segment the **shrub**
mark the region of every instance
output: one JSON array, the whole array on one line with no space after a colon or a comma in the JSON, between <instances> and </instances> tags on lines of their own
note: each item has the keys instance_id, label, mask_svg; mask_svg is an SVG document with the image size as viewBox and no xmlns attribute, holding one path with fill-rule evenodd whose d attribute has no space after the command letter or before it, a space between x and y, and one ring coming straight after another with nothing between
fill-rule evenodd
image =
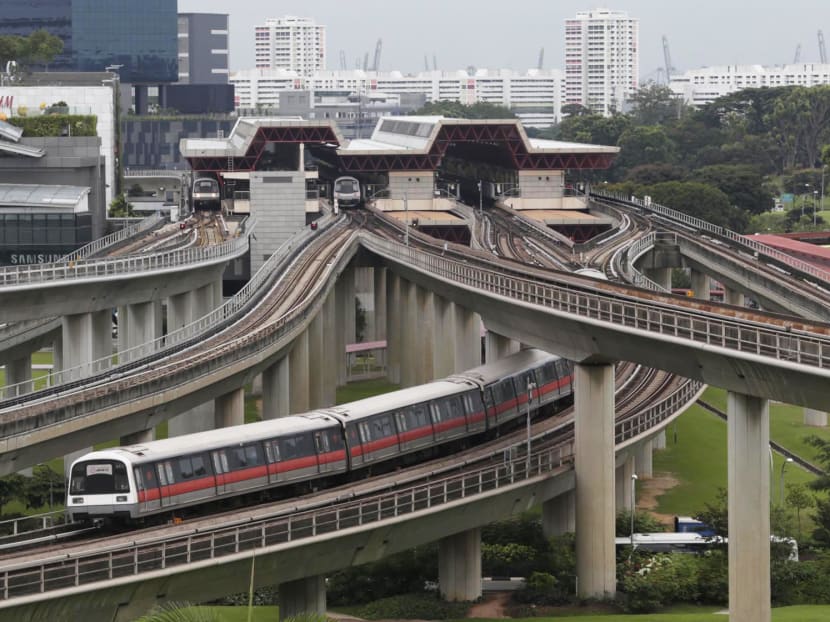
<instances>
[{"instance_id":1,"label":"shrub","mask_svg":"<svg viewBox=\"0 0 830 622\"><path fill-rule=\"evenodd\" d=\"M469 608L469 603L451 603L440 600L436 594L407 594L381 599L370 603L360 608L354 615L368 620L391 619L413 619L432 620L455 619L464 618Z\"/></svg>"},{"instance_id":2,"label":"shrub","mask_svg":"<svg viewBox=\"0 0 830 622\"><path fill-rule=\"evenodd\" d=\"M9 123L22 128L25 137L58 137L70 134L74 136L97 136L97 117L93 115L50 114L31 117L22 115L8 119Z\"/></svg>"}]
</instances>

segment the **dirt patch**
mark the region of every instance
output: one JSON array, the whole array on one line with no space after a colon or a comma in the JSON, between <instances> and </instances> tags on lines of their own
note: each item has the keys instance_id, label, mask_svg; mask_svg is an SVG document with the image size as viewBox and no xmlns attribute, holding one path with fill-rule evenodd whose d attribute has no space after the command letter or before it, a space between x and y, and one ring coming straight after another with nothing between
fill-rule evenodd
<instances>
[{"instance_id":1,"label":"dirt patch","mask_svg":"<svg viewBox=\"0 0 830 622\"><path fill-rule=\"evenodd\" d=\"M679 481L667 474L662 473L641 482L639 486L639 490L637 508L647 510L657 519L665 525L673 528L673 524L674 516L655 512L658 502L658 497L668 490L678 485Z\"/></svg>"},{"instance_id":2,"label":"dirt patch","mask_svg":"<svg viewBox=\"0 0 830 622\"><path fill-rule=\"evenodd\" d=\"M468 618L502 619L508 617L505 613L506 606L510 599L510 592L494 592L485 594L483 601L472 606L467 615Z\"/></svg>"}]
</instances>

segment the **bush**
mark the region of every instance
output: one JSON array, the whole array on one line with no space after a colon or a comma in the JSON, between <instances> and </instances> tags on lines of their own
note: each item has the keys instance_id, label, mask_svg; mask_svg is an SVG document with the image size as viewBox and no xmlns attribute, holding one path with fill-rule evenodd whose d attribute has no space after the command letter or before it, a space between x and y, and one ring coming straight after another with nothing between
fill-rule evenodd
<instances>
[{"instance_id":1,"label":"bush","mask_svg":"<svg viewBox=\"0 0 830 622\"><path fill-rule=\"evenodd\" d=\"M652 612L672 603L681 602L695 603L699 602L698 582L700 557L686 554L675 553L649 556L634 556L631 561L626 560L617 567L621 592L619 599L620 604L626 613L643 613Z\"/></svg>"},{"instance_id":2,"label":"bush","mask_svg":"<svg viewBox=\"0 0 830 622\"><path fill-rule=\"evenodd\" d=\"M407 594L381 599L370 603L360 608L355 612L355 616L369 620L390 619L415 619L430 620L459 619L465 617L469 608L469 603L451 603L440 600L436 594Z\"/></svg>"},{"instance_id":3,"label":"bush","mask_svg":"<svg viewBox=\"0 0 830 622\"><path fill-rule=\"evenodd\" d=\"M551 574L542 572L533 572L528 578L525 587L515 592L512 598L515 602L542 606L559 605L570 602L573 591L569 584L564 584Z\"/></svg>"},{"instance_id":4,"label":"bush","mask_svg":"<svg viewBox=\"0 0 830 622\"><path fill-rule=\"evenodd\" d=\"M33 117L19 116L8 119L9 123L23 129L24 137L58 137L67 135L76 136L97 136L97 117L93 115L50 114Z\"/></svg>"}]
</instances>

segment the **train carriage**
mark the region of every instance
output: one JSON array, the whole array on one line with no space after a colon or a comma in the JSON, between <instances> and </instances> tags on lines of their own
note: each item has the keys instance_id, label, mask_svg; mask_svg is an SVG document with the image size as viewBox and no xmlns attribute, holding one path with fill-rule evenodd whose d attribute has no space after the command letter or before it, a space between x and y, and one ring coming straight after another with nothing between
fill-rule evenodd
<instances>
[{"instance_id":1,"label":"train carriage","mask_svg":"<svg viewBox=\"0 0 830 622\"><path fill-rule=\"evenodd\" d=\"M361 192L360 183L355 177L349 176L343 176L337 178L334 183L333 197L337 202L338 206L342 208L351 207L355 207L359 205L361 201Z\"/></svg>"},{"instance_id":2,"label":"train carriage","mask_svg":"<svg viewBox=\"0 0 830 622\"><path fill-rule=\"evenodd\" d=\"M221 196L219 183L217 179L210 177L202 177L194 179L192 190L192 198L194 210L219 210L221 206Z\"/></svg>"},{"instance_id":3,"label":"train carriage","mask_svg":"<svg viewBox=\"0 0 830 622\"><path fill-rule=\"evenodd\" d=\"M572 364L566 360L535 349L527 349L495 362L486 364L452 376L450 380L456 379L474 382L480 386L487 413L487 429L524 415L528 399L528 385L536 386L531 391L534 408L539 408L572 394Z\"/></svg>"},{"instance_id":4,"label":"train carriage","mask_svg":"<svg viewBox=\"0 0 830 622\"><path fill-rule=\"evenodd\" d=\"M406 464L431 452L436 446L480 434L526 413L528 386L532 382L533 408L539 408L571 395L572 363L537 350L525 350L499 361L438 381L310 413L90 453L72 463L67 509L74 521L101 517L136 521L146 516L167 513L215 500L296 484L306 485L382 463L388 466Z\"/></svg>"}]
</instances>

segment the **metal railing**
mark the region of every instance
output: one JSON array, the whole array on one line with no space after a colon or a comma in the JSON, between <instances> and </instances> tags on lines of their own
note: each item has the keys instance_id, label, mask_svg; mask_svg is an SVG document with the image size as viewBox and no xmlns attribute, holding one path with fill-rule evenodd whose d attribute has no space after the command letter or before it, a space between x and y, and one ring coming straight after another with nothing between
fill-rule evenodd
<instances>
[{"instance_id":1,"label":"metal railing","mask_svg":"<svg viewBox=\"0 0 830 622\"><path fill-rule=\"evenodd\" d=\"M11 536L15 536L33 531L44 530L66 522L66 514L65 510L57 510L50 512L8 519L0 521L0 537Z\"/></svg>"},{"instance_id":2,"label":"metal railing","mask_svg":"<svg viewBox=\"0 0 830 622\"><path fill-rule=\"evenodd\" d=\"M179 249L148 255L131 255L100 260L96 259L61 262L61 263L15 266L0 268L0 287L41 283L65 282L71 279L86 279L154 272L182 267L193 267L202 263L213 263L233 258L247 250L248 242L247 237L239 237L216 246Z\"/></svg>"},{"instance_id":3,"label":"metal railing","mask_svg":"<svg viewBox=\"0 0 830 622\"><path fill-rule=\"evenodd\" d=\"M670 219L687 225L699 231L704 231L725 238L750 250L755 253L762 254L781 262L799 271L826 282L830 282L830 273L812 264L800 260L786 253L728 229L680 212L653 202L640 199L635 196L625 196L620 194L595 191L594 195L616 201L636 205L642 209L649 210Z\"/></svg>"},{"instance_id":4,"label":"metal railing","mask_svg":"<svg viewBox=\"0 0 830 622\"><path fill-rule=\"evenodd\" d=\"M668 233L658 232L651 232L639 238L626 249L625 264L626 275L629 281L636 286L654 291L662 292L666 291L663 287L647 277L637 269L635 264L639 258L647 252L653 249L655 245L658 241L665 241L676 244L676 235Z\"/></svg>"},{"instance_id":5,"label":"metal railing","mask_svg":"<svg viewBox=\"0 0 830 622\"><path fill-rule=\"evenodd\" d=\"M166 218L160 213L155 213L138 222L124 227L117 231L96 240L68 254L61 258L60 263L75 261L82 259L114 245L133 236L149 230Z\"/></svg>"},{"instance_id":6,"label":"metal railing","mask_svg":"<svg viewBox=\"0 0 830 622\"><path fill-rule=\"evenodd\" d=\"M763 325L677 308L656 307L648 301L638 302L629 297L619 298L613 294L583 290L574 285L544 283L496 269L479 267L445 257L430 254L361 232L362 242L369 250L392 260L406 262L409 266L472 288L573 315L687 340L697 343L822 368L830 368L830 337L822 334L793 331L773 325Z\"/></svg>"}]
</instances>

